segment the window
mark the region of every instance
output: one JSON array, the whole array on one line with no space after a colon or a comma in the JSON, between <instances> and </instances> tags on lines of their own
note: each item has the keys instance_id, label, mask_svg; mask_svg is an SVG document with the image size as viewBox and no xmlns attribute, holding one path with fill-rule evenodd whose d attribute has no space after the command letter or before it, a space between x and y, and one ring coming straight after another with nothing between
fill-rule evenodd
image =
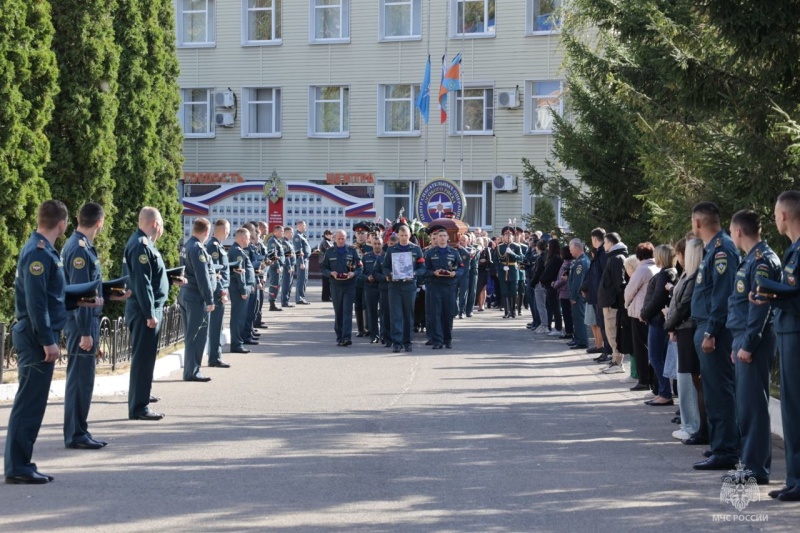
<instances>
[{"instance_id":1,"label":"window","mask_svg":"<svg viewBox=\"0 0 800 533\"><path fill-rule=\"evenodd\" d=\"M452 132L458 134L493 134L493 88L465 88L456 92L456 104L452 123Z\"/></svg>"},{"instance_id":2,"label":"window","mask_svg":"<svg viewBox=\"0 0 800 533\"><path fill-rule=\"evenodd\" d=\"M332 137L349 137L349 88L340 86L311 86L310 91L309 136Z\"/></svg>"},{"instance_id":3,"label":"window","mask_svg":"<svg viewBox=\"0 0 800 533\"><path fill-rule=\"evenodd\" d=\"M561 81L528 81L526 85L525 120L527 133L551 133L554 114L563 115L563 86Z\"/></svg>"},{"instance_id":4,"label":"window","mask_svg":"<svg viewBox=\"0 0 800 533\"><path fill-rule=\"evenodd\" d=\"M213 46L215 42L214 25L214 6L215 0L178 0L178 12L176 28L178 33L178 45L187 47L196 46Z\"/></svg>"},{"instance_id":5,"label":"window","mask_svg":"<svg viewBox=\"0 0 800 533\"><path fill-rule=\"evenodd\" d=\"M281 44L281 0L242 0L243 12L243 37L242 44Z\"/></svg>"},{"instance_id":6,"label":"window","mask_svg":"<svg viewBox=\"0 0 800 533\"><path fill-rule=\"evenodd\" d=\"M212 107L211 103L212 91L209 89L184 89L181 91L182 97L182 103L179 117L185 137L214 137L214 132L213 125L211 119L211 113Z\"/></svg>"},{"instance_id":7,"label":"window","mask_svg":"<svg viewBox=\"0 0 800 533\"><path fill-rule=\"evenodd\" d=\"M495 11L495 0L451 0L451 37L493 37L495 34L496 18Z\"/></svg>"},{"instance_id":8,"label":"window","mask_svg":"<svg viewBox=\"0 0 800 533\"><path fill-rule=\"evenodd\" d=\"M479 181L464 181L462 189L464 193L466 204L463 221L471 227L479 227L484 228L491 226L492 216L492 183Z\"/></svg>"},{"instance_id":9,"label":"window","mask_svg":"<svg viewBox=\"0 0 800 533\"><path fill-rule=\"evenodd\" d=\"M551 222L555 221L556 225L563 227L565 224L562 215L562 203L560 198L552 196L535 196L530 196L530 206L529 211L530 215L542 219L548 220ZM545 233L550 233L556 228L545 227L535 228ZM537 213L538 206L538 215Z\"/></svg>"},{"instance_id":10,"label":"window","mask_svg":"<svg viewBox=\"0 0 800 533\"><path fill-rule=\"evenodd\" d=\"M249 138L270 137L279 137L281 133L281 90L277 88L244 88L243 93L243 102L242 127L241 136Z\"/></svg>"},{"instance_id":11,"label":"window","mask_svg":"<svg viewBox=\"0 0 800 533\"><path fill-rule=\"evenodd\" d=\"M403 209L403 216L410 220L415 216L412 210L414 205L413 196L414 190L413 183L409 181L384 181L384 218L388 218L393 220L398 218L401 209Z\"/></svg>"},{"instance_id":12,"label":"window","mask_svg":"<svg viewBox=\"0 0 800 533\"><path fill-rule=\"evenodd\" d=\"M389 40L394 40L414 38L421 38L421 0L380 0L381 5L379 14L380 34L380 39Z\"/></svg>"},{"instance_id":13,"label":"window","mask_svg":"<svg viewBox=\"0 0 800 533\"><path fill-rule=\"evenodd\" d=\"M420 114L415 104L420 89L420 85L380 85L378 101L379 135L397 136L408 135L420 135Z\"/></svg>"},{"instance_id":14,"label":"window","mask_svg":"<svg viewBox=\"0 0 800 533\"><path fill-rule=\"evenodd\" d=\"M527 0L528 6L528 13L526 25L528 34L547 33L551 33L560 31L560 11L562 0Z\"/></svg>"},{"instance_id":15,"label":"window","mask_svg":"<svg viewBox=\"0 0 800 533\"><path fill-rule=\"evenodd\" d=\"M350 0L311 0L311 10L310 19L311 23L310 36L310 42L349 42L349 6Z\"/></svg>"}]
</instances>

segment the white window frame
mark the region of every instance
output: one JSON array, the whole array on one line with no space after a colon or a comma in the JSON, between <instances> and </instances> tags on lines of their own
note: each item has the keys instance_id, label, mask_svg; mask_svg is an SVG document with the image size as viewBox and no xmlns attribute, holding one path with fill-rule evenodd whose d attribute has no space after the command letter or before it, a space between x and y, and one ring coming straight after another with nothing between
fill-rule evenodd
<instances>
[{"instance_id":1,"label":"white window frame","mask_svg":"<svg viewBox=\"0 0 800 533\"><path fill-rule=\"evenodd\" d=\"M242 46L273 46L282 44L282 36L276 37L276 22L282 18L283 10L283 0L272 0L272 7L266 8L249 8L249 0L241 0L242 8L242 33L241 42ZM272 11L272 26L271 39L265 40L253 40L249 39L249 16L251 11ZM274 15L276 10L278 11L278 16ZM282 27L282 23L279 25Z\"/></svg>"},{"instance_id":2,"label":"white window frame","mask_svg":"<svg viewBox=\"0 0 800 533\"><path fill-rule=\"evenodd\" d=\"M308 138L349 138L350 134L349 129L350 89L349 85L325 84L309 86ZM334 87L340 89L340 96L339 100L319 100L319 102L331 102L338 101L340 104L340 132L316 132L316 106L317 102L316 95L316 89L326 87ZM347 123L347 129L345 129L345 123ZM347 104L344 103L347 99ZM344 112L347 108L347 113ZM344 91L347 91L346 95Z\"/></svg>"},{"instance_id":3,"label":"white window frame","mask_svg":"<svg viewBox=\"0 0 800 533\"><path fill-rule=\"evenodd\" d=\"M184 0L175 0L176 24L176 42L178 48L208 48L216 46L216 33L215 29L216 21L216 0L205 0L205 9L201 11L206 14L206 41L200 42L183 42L184 26L184 13L200 13L200 10L194 11L184 11Z\"/></svg>"},{"instance_id":4,"label":"white window frame","mask_svg":"<svg viewBox=\"0 0 800 533\"><path fill-rule=\"evenodd\" d=\"M379 13L379 41L409 41L422 39L422 0L380 0ZM409 5L411 9L411 26L409 35L399 36L387 36L385 32L386 18L386 11L388 5ZM416 25L419 29L418 33L414 33Z\"/></svg>"},{"instance_id":5,"label":"white window frame","mask_svg":"<svg viewBox=\"0 0 800 533\"><path fill-rule=\"evenodd\" d=\"M242 104L241 111L242 115L241 130L241 138L282 138L282 111L283 107L281 86L247 86L242 88ZM273 133L249 133L251 117L250 105L254 103L268 103L265 101L254 101L252 98L255 91L268 89L273 91L272 100L273 111L272 118Z\"/></svg>"},{"instance_id":6,"label":"white window frame","mask_svg":"<svg viewBox=\"0 0 800 533\"><path fill-rule=\"evenodd\" d=\"M527 194L525 195L526 201L523 202L523 215L531 216L535 216L535 204L540 199L547 199L554 203L553 207L555 212L557 225L565 229L569 229L569 228L562 216L562 212L564 203L562 198L543 195ZM553 228L544 229L542 228L536 228L542 231L550 232Z\"/></svg>"},{"instance_id":7,"label":"white window frame","mask_svg":"<svg viewBox=\"0 0 800 533\"><path fill-rule=\"evenodd\" d=\"M535 80L526 80L525 84L524 99L524 133L530 135L546 135L552 133L552 128L540 130L534 129L536 122L533 114L538 112L533 103L533 98L545 98L549 95L537 95L533 94L533 87L535 83L542 83L559 82L561 92L559 105L555 112L561 116L564 116L564 81L555 79L545 80L541 79Z\"/></svg>"},{"instance_id":8,"label":"white window frame","mask_svg":"<svg viewBox=\"0 0 800 533\"><path fill-rule=\"evenodd\" d=\"M380 181L383 190L382 194L384 217L394 220L398 215L398 212L390 213L386 212L386 198L408 198L409 209L402 215L409 220L416 218L416 208L415 201L419 185L417 179L387 178ZM389 182L401 182L409 184L409 193L386 193L386 184Z\"/></svg>"},{"instance_id":9,"label":"white window frame","mask_svg":"<svg viewBox=\"0 0 800 533\"><path fill-rule=\"evenodd\" d=\"M548 35L561 33L561 22L560 11L563 6L563 0L551 0L555 2L554 19L555 24L553 30L538 30L534 28L534 20L537 7L543 0L526 0L527 5L526 14L526 35Z\"/></svg>"},{"instance_id":10,"label":"white window frame","mask_svg":"<svg viewBox=\"0 0 800 533\"><path fill-rule=\"evenodd\" d=\"M483 199L481 213L481 223L471 227L479 227L483 229L491 229L492 225L491 216L487 216L487 207L490 202L492 205L491 211L493 216L494 208L494 194L493 185L491 180L468 180L466 179L461 181L460 186L463 192L467 204L468 206L471 198L479 198ZM481 183L481 193L466 193L465 182L472 182Z\"/></svg>"},{"instance_id":11,"label":"white window frame","mask_svg":"<svg viewBox=\"0 0 800 533\"><path fill-rule=\"evenodd\" d=\"M345 44L350 42L350 0L339 0L342 34L340 37L328 38L316 38L316 9L328 9L334 7L324 5L317 7L317 0L309 0L310 13L309 14L309 44Z\"/></svg>"},{"instance_id":12,"label":"white window frame","mask_svg":"<svg viewBox=\"0 0 800 533\"><path fill-rule=\"evenodd\" d=\"M391 83L378 85L377 101L378 105L377 113L378 119L378 129L377 133L379 137L418 137L422 134L420 129L414 129L414 123L417 122L421 128L422 119L419 111L416 105L416 99L421 89L420 84L408 83ZM411 109L411 130L396 132L386 130L386 104L388 100L386 97L386 88L392 86L402 86L400 85L412 86L410 101ZM407 99L394 98L390 101L407 101Z\"/></svg>"},{"instance_id":13,"label":"white window frame","mask_svg":"<svg viewBox=\"0 0 800 533\"><path fill-rule=\"evenodd\" d=\"M187 138L213 138L216 136L214 114L214 90L207 87L181 87L181 104L179 112L179 119L184 137ZM185 123L186 115L185 110L188 106L200 104L198 103L187 103L186 98L188 91L205 90L207 94L207 110L206 123L209 130L205 133L193 133L187 132Z\"/></svg>"},{"instance_id":14,"label":"white window frame","mask_svg":"<svg viewBox=\"0 0 800 533\"><path fill-rule=\"evenodd\" d=\"M462 89L448 94L448 120L450 123L450 135L459 136L489 136L494 135L494 112L496 109L494 102L496 91L493 83L487 82L474 82L462 83ZM488 103L492 111L492 128L476 131L459 131L457 127L458 125L458 118L457 114L459 111L458 101L460 101L463 90L473 90L481 88L484 92L483 96L484 104L484 126L486 121L487 101L486 90L492 90L492 97ZM475 97L468 97L467 100L477 99Z\"/></svg>"},{"instance_id":15,"label":"white window frame","mask_svg":"<svg viewBox=\"0 0 800 533\"><path fill-rule=\"evenodd\" d=\"M496 29L497 5L500 0L450 0L450 38L455 39L469 39L492 38L496 38ZM484 20L487 25L483 32L460 33L458 30L460 22L458 12L459 3L465 3L480 2L484 2ZM495 22L492 26L488 26L489 20L489 2L495 2Z\"/></svg>"}]
</instances>

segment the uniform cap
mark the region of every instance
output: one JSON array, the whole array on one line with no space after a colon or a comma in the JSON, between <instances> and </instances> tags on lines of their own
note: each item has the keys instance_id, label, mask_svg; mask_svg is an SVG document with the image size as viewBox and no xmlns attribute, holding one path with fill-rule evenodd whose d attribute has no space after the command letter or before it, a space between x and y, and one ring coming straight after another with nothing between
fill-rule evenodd
<instances>
[{"instance_id":1,"label":"uniform cap","mask_svg":"<svg viewBox=\"0 0 800 533\"><path fill-rule=\"evenodd\" d=\"M444 226L440 224L436 224L438 225L429 226L426 231L429 235L433 235L442 231L447 231L445 226Z\"/></svg>"}]
</instances>

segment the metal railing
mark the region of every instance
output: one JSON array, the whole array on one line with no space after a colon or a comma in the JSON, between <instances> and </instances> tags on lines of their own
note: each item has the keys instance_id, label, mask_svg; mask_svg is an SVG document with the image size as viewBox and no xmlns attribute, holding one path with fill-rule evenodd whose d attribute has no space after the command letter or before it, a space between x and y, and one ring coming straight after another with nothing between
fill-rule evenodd
<instances>
[{"instance_id":1,"label":"metal railing","mask_svg":"<svg viewBox=\"0 0 800 533\"><path fill-rule=\"evenodd\" d=\"M113 319L102 317L100 323L100 327L97 357L97 367L109 367L113 372L120 364L130 362L132 353L130 330L125 323L124 317ZM184 339L184 332L182 318L178 304L164 307L162 323L158 346L159 351L180 344ZM17 371L17 359L12 340L11 329L15 322L8 324L0 323L0 384L3 380L4 374ZM62 333L60 344L62 354L56 362L56 369L65 369L68 361L65 337Z\"/></svg>"}]
</instances>

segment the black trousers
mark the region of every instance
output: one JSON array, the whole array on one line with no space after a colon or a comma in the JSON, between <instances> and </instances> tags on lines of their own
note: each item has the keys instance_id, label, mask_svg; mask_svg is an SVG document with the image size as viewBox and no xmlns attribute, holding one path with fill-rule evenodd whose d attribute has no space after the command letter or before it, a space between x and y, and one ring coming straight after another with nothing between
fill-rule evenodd
<instances>
[{"instance_id":1,"label":"black trousers","mask_svg":"<svg viewBox=\"0 0 800 533\"><path fill-rule=\"evenodd\" d=\"M555 322L555 330L562 330L562 320L561 309L557 290L549 285L546 289L546 304L548 315L548 323L550 323L550 319Z\"/></svg>"},{"instance_id":2,"label":"black trousers","mask_svg":"<svg viewBox=\"0 0 800 533\"><path fill-rule=\"evenodd\" d=\"M649 358L647 345L648 335L648 324L641 321L637 318L630 317L631 324L632 348L633 355L636 362L637 371L639 376L639 385L650 386Z\"/></svg>"}]
</instances>

